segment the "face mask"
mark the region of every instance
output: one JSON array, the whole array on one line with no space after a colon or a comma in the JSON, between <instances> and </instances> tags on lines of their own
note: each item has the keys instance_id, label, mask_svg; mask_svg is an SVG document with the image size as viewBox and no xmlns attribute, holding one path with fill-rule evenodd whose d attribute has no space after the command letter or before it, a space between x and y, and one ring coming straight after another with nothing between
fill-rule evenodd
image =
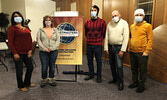
<instances>
[{"instance_id":1,"label":"face mask","mask_svg":"<svg viewBox=\"0 0 167 100\"><path fill-rule=\"evenodd\" d=\"M14 21L17 23L21 23L22 22L22 18L20 17L14 17Z\"/></svg>"},{"instance_id":2,"label":"face mask","mask_svg":"<svg viewBox=\"0 0 167 100\"><path fill-rule=\"evenodd\" d=\"M96 17L97 12L93 11L91 13L91 17L94 18Z\"/></svg>"},{"instance_id":3,"label":"face mask","mask_svg":"<svg viewBox=\"0 0 167 100\"><path fill-rule=\"evenodd\" d=\"M119 20L119 17L116 17L112 18L112 19L116 24Z\"/></svg>"},{"instance_id":4,"label":"face mask","mask_svg":"<svg viewBox=\"0 0 167 100\"><path fill-rule=\"evenodd\" d=\"M45 23L47 26L51 26L51 21L45 21Z\"/></svg>"},{"instance_id":5,"label":"face mask","mask_svg":"<svg viewBox=\"0 0 167 100\"><path fill-rule=\"evenodd\" d=\"M138 24L139 23L143 21L143 17L137 16L135 16L135 20Z\"/></svg>"}]
</instances>

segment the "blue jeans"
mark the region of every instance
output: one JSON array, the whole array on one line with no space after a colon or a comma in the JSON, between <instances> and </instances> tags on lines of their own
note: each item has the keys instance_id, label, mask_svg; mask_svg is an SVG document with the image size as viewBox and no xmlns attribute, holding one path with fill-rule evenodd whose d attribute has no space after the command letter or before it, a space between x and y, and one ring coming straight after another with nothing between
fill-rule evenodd
<instances>
[{"instance_id":1,"label":"blue jeans","mask_svg":"<svg viewBox=\"0 0 167 100\"><path fill-rule=\"evenodd\" d=\"M89 70L89 76L92 76L93 78L94 74L94 70L93 59L95 53L95 56L97 64L97 76L101 77L102 67L102 60L101 62L102 54L102 45L91 45L87 44L87 58Z\"/></svg>"},{"instance_id":2,"label":"blue jeans","mask_svg":"<svg viewBox=\"0 0 167 100\"><path fill-rule=\"evenodd\" d=\"M108 45L109 50L108 48L109 56L109 63L111 67L112 74L113 78L113 80L117 80L118 82L123 83L123 56L122 58L118 57L120 56L118 55L121 48L121 45Z\"/></svg>"},{"instance_id":3,"label":"blue jeans","mask_svg":"<svg viewBox=\"0 0 167 100\"><path fill-rule=\"evenodd\" d=\"M27 87L31 84L31 78L33 69L32 58L30 57L29 59L27 54L19 54L20 58L20 59L16 61L13 56L12 54L12 56L14 60L16 69L16 73L17 83L18 88L22 88ZM22 78L23 74L23 61L24 63L25 64L27 69L26 70L25 78L24 79L24 83L23 80L23 76Z\"/></svg>"},{"instance_id":4,"label":"blue jeans","mask_svg":"<svg viewBox=\"0 0 167 100\"><path fill-rule=\"evenodd\" d=\"M41 70L42 75L42 79L46 79L47 77L48 67L49 65L49 76L50 78L54 78L55 70L55 63L57 58L58 52L58 50L54 50L56 51L51 51L50 53L42 51L39 52L40 59L42 67Z\"/></svg>"}]
</instances>

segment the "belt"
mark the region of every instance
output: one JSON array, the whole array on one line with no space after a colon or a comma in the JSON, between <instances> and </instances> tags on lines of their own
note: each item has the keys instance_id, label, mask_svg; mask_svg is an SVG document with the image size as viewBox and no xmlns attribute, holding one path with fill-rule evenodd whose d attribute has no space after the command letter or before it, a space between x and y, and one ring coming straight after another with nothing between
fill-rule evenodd
<instances>
[{"instance_id":1,"label":"belt","mask_svg":"<svg viewBox=\"0 0 167 100\"><path fill-rule=\"evenodd\" d=\"M120 44L115 44L113 45L109 44L109 46L123 46Z\"/></svg>"}]
</instances>

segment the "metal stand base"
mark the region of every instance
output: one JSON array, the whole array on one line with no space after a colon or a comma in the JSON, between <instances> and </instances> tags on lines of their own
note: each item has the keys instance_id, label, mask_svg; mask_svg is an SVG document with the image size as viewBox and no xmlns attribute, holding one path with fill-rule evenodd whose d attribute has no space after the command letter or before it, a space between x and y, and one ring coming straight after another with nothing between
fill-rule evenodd
<instances>
[{"instance_id":1,"label":"metal stand base","mask_svg":"<svg viewBox=\"0 0 167 100\"><path fill-rule=\"evenodd\" d=\"M68 82L77 82L77 72L79 65L75 65L75 71L73 73L75 78L73 79L75 80L55 80L55 81ZM58 69L56 64L57 71L58 73Z\"/></svg>"},{"instance_id":2,"label":"metal stand base","mask_svg":"<svg viewBox=\"0 0 167 100\"><path fill-rule=\"evenodd\" d=\"M0 58L0 60L1 64L0 65L2 65L6 68L6 71L8 71L8 68L5 64L1 59L1 56ZM3 57L1 54L0 53L0 57L1 55Z\"/></svg>"}]
</instances>

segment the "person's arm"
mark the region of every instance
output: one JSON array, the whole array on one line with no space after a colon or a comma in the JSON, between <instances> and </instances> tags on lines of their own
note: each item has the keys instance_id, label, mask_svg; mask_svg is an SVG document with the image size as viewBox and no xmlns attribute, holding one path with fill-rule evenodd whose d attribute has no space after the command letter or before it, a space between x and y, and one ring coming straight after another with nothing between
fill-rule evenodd
<instances>
[{"instance_id":1,"label":"person's arm","mask_svg":"<svg viewBox=\"0 0 167 100\"><path fill-rule=\"evenodd\" d=\"M145 49L144 53L149 54L149 52L152 48L153 39L153 35L152 26L150 24L147 29L147 42L146 51Z\"/></svg>"},{"instance_id":2,"label":"person's arm","mask_svg":"<svg viewBox=\"0 0 167 100\"><path fill-rule=\"evenodd\" d=\"M106 24L104 20L102 28L103 40L105 38L106 32Z\"/></svg>"},{"instance_id":3,"label":"person's arm","mask_svg":"<svg viewBox=\"0 0 167 100\"><path fill-rule=\"evenodd\" d=\"M30 33L30 39L31 39L31 42L30 45L31 45L31 47L30 50L28 51L28 56L30 58L32 56L32 51L34 48L33 48L33 42L32 42L32 38ZM28 30L31 31L27 28ZM31 33L31 32L30 32Z\"/></svg>"},{"instance_id":4,"label":"person's arm","mask_svg":"<svg viewBox=\"0 0 167 100\"><path fill-rule=\"evenodd\" d=\"M14 39L15 35L14 37L15 33L15 30L13 26L10 26L8 29L8 42L9 48L13 55L15 60L17 61L21 58L20 57L15 48L14 43Z\"/></svg>"},{"instance_id":5,"label":"person's arm","mask_svg":"<svg viewBox=\"0 0 167 100\"><path fill-rule=\"evenodd\" d=\"M109 29L108 30L109 23L107 26L105 38L104 45L104 52L105 50L108 55L108 41Z\"/></svg>"},{"instance_id":6,"label":"person's arm","mask_svg":"<svg viewBox=\"0 0 167 100\"><path fill-rule=\"evenodd\" d=\"M17 52L14 45L14 37L15 33L14 35L15 31L15 30L13 26L11 26L9 27L7 33L8 31L8 43L10 50L13 54L17 54Z\"/></svg>"},{"instance_id":7,"label":"person's arm","mask_svg":"<svg viewBox=\"0 0 167 100\"><path fill-rule=\"evenodd\" d=\"M127 21L124 25L123 39L121 50L121 51L126 52L127 47L129 38L129 27Z\"/></svg>"},{"instance_id":8,"label":"person's arm","mask_svg":"<svg viewBox=\"0 0 167 100\"><path fill-rule=\"evenodd\" d=\"M44 51L48 49L45 47L44 46L41 40L41 35L42 33L40 28L39 31L37 33L36 39L39 47Z\"/></svg>"},{"instance_id":9,"label":"person's arm","mask_svg":"<svg viewBox=\"0 0 167 100\"><path fill-rule=\"evenodd\" d=\"M60 44L60 35L58 31L57 30L56 28L55 30L56 34L55 32L56 36L56 43L49 49L52 50L58 49L58 47Z\"/></svg>"},{"instance_id":10,"label":"person's arm","mask_svg":"<svg viewBox=\"0 0 167 100\"><path fill-rule=\"evenodd\" d=\"M130 45L131 37L131 27L130 25L130 29L129 36L128 44L127 49L128 47L127 52L131 51L130 50L130 47L131 43Z\"/></svg>"},{"instance_id":11,"label":"person's arm","mask_svg":"<svg viewBox=\"0 0 167 100\"><path fill-rule=\"evenodd\" d=\"M87 38L88 27L87 29L88 23L88 21L86 21L84 25L85 29L85 35Z\"/></svg>"}]
</instances>

